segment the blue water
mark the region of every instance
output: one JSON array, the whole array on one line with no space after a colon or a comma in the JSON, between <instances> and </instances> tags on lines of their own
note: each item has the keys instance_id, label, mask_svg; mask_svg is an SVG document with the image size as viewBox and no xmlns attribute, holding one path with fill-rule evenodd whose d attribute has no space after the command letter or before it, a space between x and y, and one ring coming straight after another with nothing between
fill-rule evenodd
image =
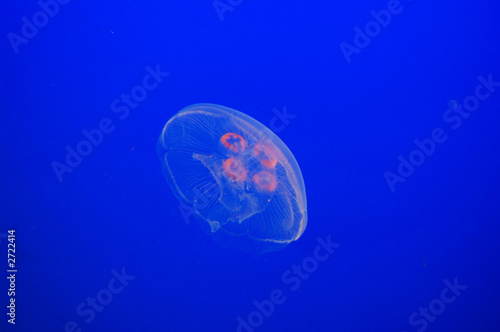
<instances>
[{"instance_id":1,"label":"blue water","mask_svg":"<svg viewBox=\"0 0 500 332\"><path fill-rule=\"evenodd\" d=\"M499 200L500 50L499 3L492 0L470 2L378 1L229 1L104 1L98 2L35 0L3 4L0 80L1 194L0 217L1 264L0 331L450 331L496 331L499 325L500 289L500 207ZM219 245L185 212L164 179L155 146L165 122L181 109L194 103L214 103L239 110L274 130L290 149L301 167L307 193L308 225L302 237L281 250L258 255ZM7 259L9 229L15 229L15 295L7 295L10 285ZM15 299L14 315L7 307Z\"/></svg>"}]
</instances>

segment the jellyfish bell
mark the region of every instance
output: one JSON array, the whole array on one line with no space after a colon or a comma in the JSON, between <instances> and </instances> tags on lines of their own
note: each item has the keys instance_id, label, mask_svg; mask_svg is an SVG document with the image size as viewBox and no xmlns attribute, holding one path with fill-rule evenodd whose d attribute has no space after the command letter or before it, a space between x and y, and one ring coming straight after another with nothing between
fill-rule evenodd
<instances>
[{"instance_id":1,"label":"jellyfish bell","mask_svg":"<svg viewBox=\"0 0 500 332\"><path fill-rule=\"evenodd\" d=\"M297 162L287 146L271 131L261 123L239 111L215 104L195 104L182 109L167 122L158 141L158 154L163 166L164 175L174 194L183 204L192 207L193 214L204 225L208 225L209 232L215 240L226 246L237 247L257 253L279 249L300 238L307 226L307 206L304 182ZM202 195L204 204L199 204Z\"/></svg>"}]
</instances>

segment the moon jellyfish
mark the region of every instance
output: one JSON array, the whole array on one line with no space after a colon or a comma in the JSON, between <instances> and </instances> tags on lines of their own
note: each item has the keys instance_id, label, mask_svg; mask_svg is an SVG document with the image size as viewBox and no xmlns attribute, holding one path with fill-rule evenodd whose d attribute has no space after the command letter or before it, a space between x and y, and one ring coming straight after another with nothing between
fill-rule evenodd
<instances>
[{"instance_id":1,"label":"moon jellyfish","mask_svg":"<svg viewBox=\"0 0 500 332\"><path fill-rule=\"evenodd\" d=\"M202 226L221 244L259 253L280 249L302 236L307 224L307 209L305 187L301 172L297 162L287 146L269 129L251 117L233 109L213 104L195 104L182 109L166 123L159 139L158 152L163 168L164 176L169 184L173 193L184 206L188 206Z\"/></svg>"}]
</instances>

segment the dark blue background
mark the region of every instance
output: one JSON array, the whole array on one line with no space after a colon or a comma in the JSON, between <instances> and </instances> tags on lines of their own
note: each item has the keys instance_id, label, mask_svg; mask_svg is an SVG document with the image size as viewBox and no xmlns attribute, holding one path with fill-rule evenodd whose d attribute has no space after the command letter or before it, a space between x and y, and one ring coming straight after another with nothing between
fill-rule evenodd
<instances>
[{"instance_id":1,"label":"dark blue background","mask_svg":"<svg viewBox=\"0 0 500 332\"><path fill-rule=\"evenodd\" d=\"M245 319L255 308L252 302L268 299L273 289L282 289L287 299L254 331L418 331L408 320L410 315L440 296L445 279L469 286L429 324L426 331L494 331L500 322L499 245L500 87L455 131L442 119L450 101L473 95L480 75L500 82L499 2L491 0L464 2L401 1L402 11L347 63L339 45L343 42L353 44L356 26L362 29L374 18L369 13L387 8L388 1L243 1L219 17L211 1L102 1L95 3L74 0L59 7L59 12L15 53L7 33L21 34L23 15L30 19L41 9L35 0L3 4L0 106L1 181L0 244L5 253L7 229L17 229L17 331L63 331L67 321L75 321L83 331L236 331L238 315ZM298 115L278 134L293 152L301 168L307 191L309 224L303 236L282 251L256 256L217 246L193 221L186 225L177 202L163 178L155 146L164 123L181 108L204 101L234 108L269 126L274 108ZM60 183L51 165L55 161L64 163L66 145L74 148L84 137L81 131L95 129L103 118L111 119L116 128ZM414 140L429 138L433 129L442 127L448 138L392 193L383 172L397 172L399 154L407 158L416 147ZM142 82L146 68L158 66L170 74L122 121L111 110L110 103ZM342 244L294 291L280 279L283 273L313 253L317 236ZM89 323L75 311L78 305L107 287L114 273L123 269L135 278ZM1 331L13 329L6 321L6 260L2 264Z\"/></svg>"}]
</instances>

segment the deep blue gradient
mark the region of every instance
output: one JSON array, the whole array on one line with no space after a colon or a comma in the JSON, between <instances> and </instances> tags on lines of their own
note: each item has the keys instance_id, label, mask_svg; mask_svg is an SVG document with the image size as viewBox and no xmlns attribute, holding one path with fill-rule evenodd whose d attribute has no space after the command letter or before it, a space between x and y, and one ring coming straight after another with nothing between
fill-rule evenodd
<instances>
[{"instance_id":1,"label":"deep blue gradient","mask_svg":"<svg viewBox=\"0 0 500 332\"><path fill-rule=\"evenodd\" d=\"M252 1L222 0L230 10L218 13L212 1L68 1L44 24L20 43L11 42L42 8L33 0L3 4L0 84L1 203L0 208L0 331L80 331L69 327L73 322L83 331L238 331L238 316L244 323L239 331L408 331L496 331L499 325L500 279L500 172L500 83L477 88L485 79L500 82L500 3L492 0L436 2L416 0L386 1ZM178 110L195 103L216 103L244 112L269 127L278 112L297 115L276 131L302 167L308 201L308 225L302 237L282 250L258 256L219 246L184 212L165 181L155 149L162 127ZM7 323L7 230L11 228L16 228L16 326ZM66 165L67 147L75 149L87 139L83 133L101 127L108 128L87 156ZM120 96L139 91L145 77L155 69L170 74L145 81L152 88L141 102L125 108ZM330 254L318 245L317 238L339 244ZM273 291L280 290L282 303L266 307ZM91 310L86 300L98 296L106 305ZM415 141L427 142L427 155L420 151ZM120 283L115 277L124 271L131 278ZM65 165L72 172L54 171L54 165ZM428 143L436 129L441 143ZM357 49L348 56L342 50L348 44ZM467 289L446 290L455 281ZM393 12L390 19L379 12L389 7ZM255 312L261 302L267 315ZM403 166L410 159L420 166ZM368 26L370 36L358 35ZM374 15L385 21L373 25ZM462 117L460 125L449 117Z\"/></svg>"}]
</instances>

